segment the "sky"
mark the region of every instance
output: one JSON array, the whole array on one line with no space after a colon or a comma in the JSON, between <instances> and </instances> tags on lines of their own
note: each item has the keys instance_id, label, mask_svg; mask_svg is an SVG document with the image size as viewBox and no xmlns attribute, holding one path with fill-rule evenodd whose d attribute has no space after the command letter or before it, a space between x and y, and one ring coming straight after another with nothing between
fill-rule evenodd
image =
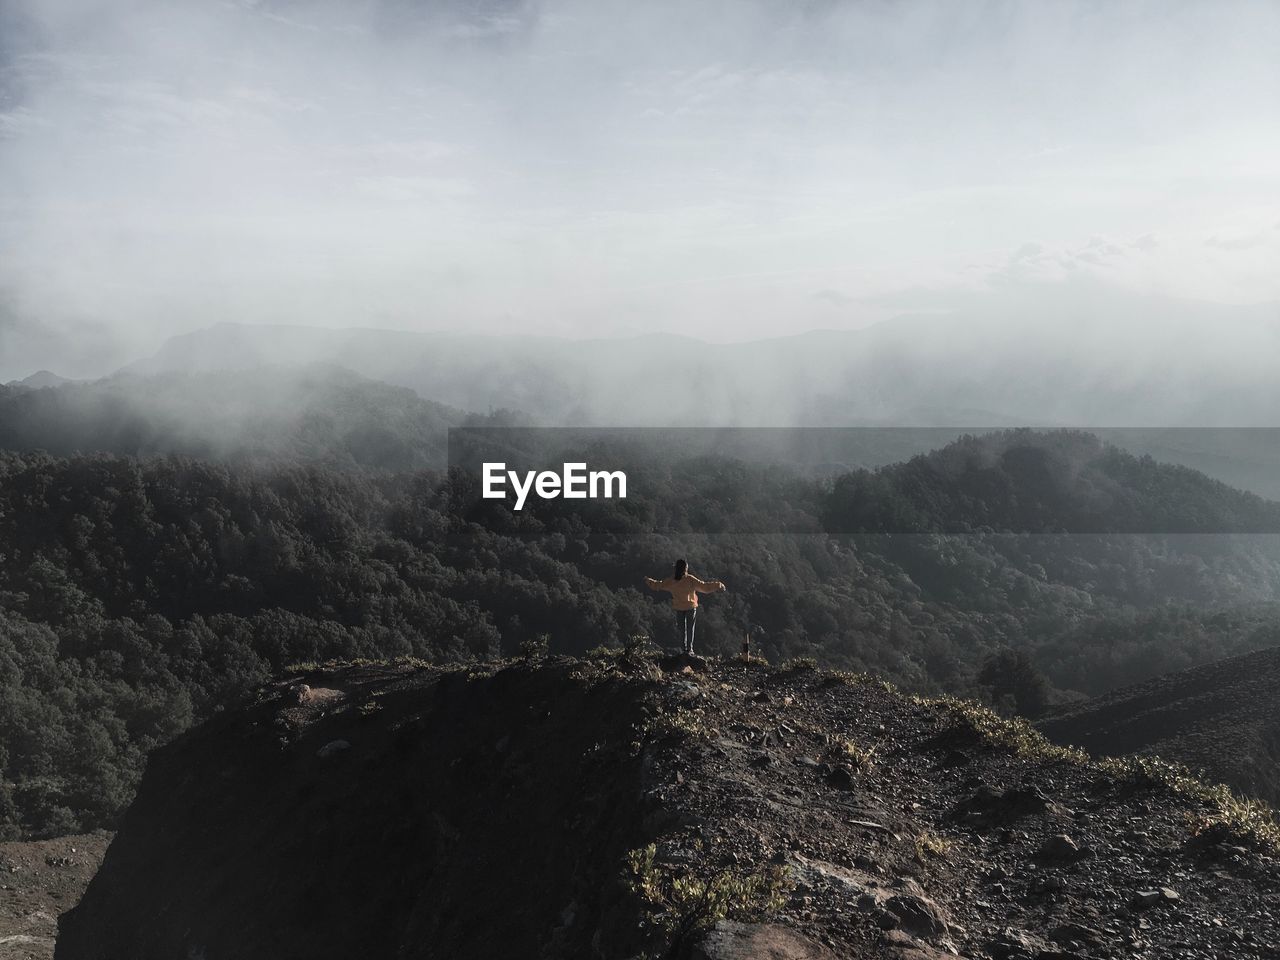
<instances>
[{"instance_id":1,"label":"sky","mask_svg":"<svg viewBox=\"0 0 1280 960\"><path fill-rule=\"evenodd\" d=\"M1239 304L1280 302L1280 3L1262 0L1124 2L616 0L347 0L0 0L0 381L47 367L69 376L97 376L155 350L166 337L222 321L608 337L663 331L728 342L809 329L859 328L906 312L942 311L1019 291L1074 290L1113 290L1129 305L1146 296Z\"/></svg>"}]
</instances>

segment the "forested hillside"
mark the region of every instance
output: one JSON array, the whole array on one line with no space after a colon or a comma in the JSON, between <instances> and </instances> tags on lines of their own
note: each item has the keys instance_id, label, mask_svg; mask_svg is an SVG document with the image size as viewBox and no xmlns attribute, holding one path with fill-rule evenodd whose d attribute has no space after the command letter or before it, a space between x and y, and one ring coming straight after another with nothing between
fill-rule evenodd
<instances>
[{"instance_id":1,"label":"forested hillside","mask_svg":"<svg viewBox=\"0 0 1280 960\"><path fill-rule=\"evenodd\" d=\"M1157 462L1149 456L1136 457L1088 432L1066 430L1035 434L1022 429L964 437L938 450L874 471L855 471L837 479L827 518L827 529L867 532L978 532L991 530L1024 533L1280 533L1280 504L1231 487L1188 468Z\"/></svg>"},{"instance_id":2,"label":"forested hillside","mask_svg":"<svg viewBox=\"0 0 1280 960\"><path fill-rule=\"evenodd\" d=\"M0 449L42 450L61 455L100 452L134 455L175 454L204 458L280 462L300 460L341 468L353 466L398 471L444 467L446 429L464 421L463 412L422 399L411 390L363 378L340 367L320 364L189 374L138 375L126 373L102 380L35 389L22 385L0 386Z\"/></svg>"},{"instance_id":3,"label":"forested hillside","mask_svg":"<svg viewBox=\"0 0 1280 960\"><path fill-rule=\"evenodd\" d=\"M499 504L477 505L473 476L390 472L302 464L14 453L0 455L0 826L5 835L48 835L110 824L130 796L147 751L289 664L338 657L413 657L443 662L488 658L547 640L553 652L574 653L644 635L666 645L671 627L665 601L641 587L642 576L664 574L675 556L688 556L694 572L726 580L730 592L709 598L698 620L698 649L730 654L750 627L759 650L773 661L812 656L831 666L876 672L914 690L967 692L1034 714L1041 704L1036 685L1054 696L1091 694L1211 659L1279 643L1280 553L1269 536L1182 534L885 533L874 508L866 532L825 532L822 525L846 506L850 486L906 500L924 530L954 530L975 488L1020 495L1029 478L1017 465L1070 450L1092 450L1081 476L1105 476L1119 501L1178 530L1239 529L1269 520L1273 506L1180 471L1128 457L1075 435L1018 433L962 442L935 457L830 484L719 457L667 462L646 451L647 468L628 500L540 504L517 518ZM1076 485L1051 494L1035 487L1036 517L1063 511L1051 529L1071 529ZM782 507L806 534L731 533L770 529ZM949 483L964 493L937 502L920 493ZM1176 507L1187 488L1196 513L1183 517ZM953 464L950 480L930 463Z\"/></svg>"}]
</instances>

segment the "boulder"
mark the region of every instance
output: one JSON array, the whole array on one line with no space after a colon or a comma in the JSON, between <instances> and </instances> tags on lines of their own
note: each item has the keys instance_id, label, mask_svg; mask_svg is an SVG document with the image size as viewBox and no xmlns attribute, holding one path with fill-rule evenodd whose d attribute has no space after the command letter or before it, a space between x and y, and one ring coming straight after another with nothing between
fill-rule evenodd
<instances>
[{"instance_id":1,"label":"boulder","mask_svg":"<svg viewBox=\"0 0 1280 960\"><path fill-rule=\"evenodd\" d=\"M789 928L776 924L721 921L694 948L691 955L694 960L837 960L836 955L826 947Z\"/></svg>"},{"instance_id":2,"label":"boulder","mask_svg":"<svg viewBox=\"0 0 1280 960\"><path fill-rule=\"evenodd\" d=\"M917 940L901 930L892 930L885 933L883 937L886 955L896 960L965 960L955 954L943 952Z\"/></svg>"},{"instance_id":3,"label":"boulder","mask_svg":"<svg viewBox=\"0 0 1280 960\"><path fill-rule=\"evenodd\" d=\"M917 937L942 937L949 931L948 923L944 912L940 906L928 898L912 894L897 894L884 901L884 908L897 919L899 928Z\"/></svg>"},{"instance_id":4,"label":"boulder","mask_svg":"<svg viewBox=\"0 0 1280 960\"><path fill-rule=\"evenodd\" d=\"M1050 801L1046 795L1036 787L1018 787L1003 791L984 785L971 796L957 804L953 814L957 819L968 823L989 825L1001 823L1009 823L1029 816L1065 812Z\"/></svg>"},{"instance_id":5,"label":"boulder","mask_svg":"<svg viewBox=\"0 0 1280 960\"><path fill-rule=\"evenodd\" d=\"M1092 855L1092 850L1087 847L1080 847L1068 834L1059 834L1047 838L1040 847L1036 855L1039 860L1050 863L1073 863L1079 860L1085 859Z\"/></svg>"},{"instance_id":6,"label":"boulder","mask_svg":"<svg viewBox=\"0 0 1280 960\"><path fill-rule=\"evenodd\" d=\"M1180 895L1168 886L1155 889L1141 890L1135 893L1130 902L1130 906L1136 910L1143 910L1162 905L1174 903L1181 899Z\"/></svg>"},{"instance_id":7,"label":"boulder","mask_svg":"<svg viewBox=\"0 0 1280 960\"><path fill-rule=\"evenodd\" d=\"M1025 931L1007 927L986 943L985 950L988 955L996 960L1020 960L1036 957L1049 949L1049 945L1039 938Z\"/></svg>"},{"instance_id":8,"label":"boulder","mask_svg":"<svg viewBox=\"0 0 1280 960\"><path fill-rule=\"evenodd\" d=\"M1091 949L1103 946L1107 941L1106 936L1097 929L1078 922L1070 921L1054 926L1048 933L1048 938L1054 943L1060 946L1069 947L1077 944Z\"/></svg>"},{"instance_id":9,"label":"boulder","mask_svg":"<svg viewBox=\"0 0 1280 960\"><path fill-rule=\"evenodd\" d=\"M853 790L855 785L855 778L850 768L844 765L839 765L831 769L824 778L827 785L840 790Z\"/></svg>"},{"instance_id":10,"label":"boulder","mask_svg":"<svg viewBox=\"0 0 1280 960\"><path fill-rule=\"evenodd\" d=\"M680 653L662 656L658 661L658 667L666 674L683 672L704 673L708 671L709 665L707 660L697 655Z\"/></svg>"}]
</instances>

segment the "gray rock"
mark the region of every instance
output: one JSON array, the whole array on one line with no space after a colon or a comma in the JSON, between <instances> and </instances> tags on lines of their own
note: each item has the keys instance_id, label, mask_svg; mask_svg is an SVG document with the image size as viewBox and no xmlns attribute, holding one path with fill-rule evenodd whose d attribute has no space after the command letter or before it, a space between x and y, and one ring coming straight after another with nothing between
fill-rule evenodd
<instances>
[{"instance_id":1,"label":"gray rock","mask_svg":"<svg viewBox=\"0 0 1280 960\"><path fill-rule=\"evenodd\" d=\"M944 936L949 929L946 917L941 907L928 898L912 894L898 894L885 901L885 909L892 913L899 921L901 928L915 936L930 937Z\"/></svg>"},{"instance_id":2,"label":"gray rock","mask_svg":"<svg viewBox=\"0 0 1280 960\"><path fill-rule=\"evenodd\" d=\"M1069 946L1073 944L1078 944L1091 948L1096 948L1105 944L1107 938L1102 932L1092 927L1072 921L1057 925L1049 931L1048 936L1051 941L1061 946Z\"/></svg>"},{"instance_id":3,"label":"gray rock","mask_svg":"<svg viewBox=\"0 0 1280 960\"><path fill-rule=\"evenodd\" d=\"M943 952L917 940L901 930L890 930L883 935L887 956L895 960L964 960L955 954Z\"/></svg>"},{"instance_id":4,"label":"gray rock","mask_svg":"<svg viewBox=\"0 0 1280 960\"><path fill-rule=\"evenodd\" d=\"M1173 903L1181 899L1180 895L1173 889L1166 887L1155 889L1141 890L1136 892L1130 902L1131 907L1138 910L1143 910L1165 904Z\"/></svg>"},{"instance_id":5,"label":"gray rock","mask_svg":"<svg viewBox=\"0 0 1280 960\"><path fill-rule=\"evenodd\" d=\"M826 947L785 926L765 923L753 924L721 921L693 948L692 960L836 960L836 955Z\"/></svg>"},{"instance_id":6,"label":"gray rock","mask_svg":"<svg viewBox=\"0 0 1280 960\"><path fill-rule=\"evenodd\" d=\"M1019 958L1035 957L1048 949L1049 944L1029 933L1007 926L1002 932L985 944L986 953L997 960L1019 960Z\"/></svg>"},{"instance_id":7,"label":"gray rock","mask_svg":"<svg viewBox=\"0 0 1280 960\"><path fill-rule=\"evenodd\" d=\"M687 672L694 673L705 673L710 668L707 660L696 655L686 654L670 654L659 658L658 665L664 674Z\"/></svg>"},{"instance_id":8,"label":"gray rock","mask_svg":"<svg viewBox=\"0 0 1280 960\"><path fill-rule=\"evenodd\" d=\"M828 772L825 778L825 782L830 786L842 790L852 790L855 785L855 780L852 772L849 767L841 765L835 767Z\"/></svg>"},{"instance_id":9,"label":"gray rock","mask_svg":"<svg viewBox=\"0 0 1280 960\"><path fill-rule=\"evenodd\" d=\"M316 756L322 758L330 757L350 749L351 745L348 741L341 739L337 739L327 743L317 751Z\"/></svg>"},{"instance_id":10,"label":"gray rock","mask_svg":"<svg viewBox=\"0 0 1280 960\"><path fill-rule=\"evenodd\" d=\"M954 810L955 817L961 821L973 825L1007 823L1026 817L1055 812L1065 812L1053 804L1045 794L1036 787L1018 787L1001 792L984 784L971 796L958 804Z\"/></svg>"},{"instance_id":11,"label":"gray rock","mask_svg":"<svg viewBox=\"0 0 1280 960\"><path fill-rule=\"evenodd\" d=\"M1073 839L1067 834L1057 834L1046 839L1039 849L1037 855L1038 859L1059 862L1070 862L1079 858L1081 852L1079 847Z\"/></svg>"},{"instance_id":12,"label":"gray rock","mask_svg":"<svg viewBox=\"0 0 1280 960\"><path fill-rule=\"evenodd\" d=\"M795 854L788 861L789 874L799 893L818 893L833 892L845 900L857 903L864 897L870 897L870 902L859 909L870 910L889 894L880 888L880 883L876 878L861 870L852 870L841 866Z\"/></svg>"}]
</instances>

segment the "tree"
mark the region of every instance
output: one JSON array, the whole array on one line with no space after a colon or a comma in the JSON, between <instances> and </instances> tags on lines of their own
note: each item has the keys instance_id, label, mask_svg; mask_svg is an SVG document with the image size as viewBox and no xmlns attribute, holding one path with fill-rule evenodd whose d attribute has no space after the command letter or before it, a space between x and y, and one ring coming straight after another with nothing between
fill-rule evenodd
<instances>
[{"instance_id":1,"label":"tree","mask_svg":"<svg viewBox=\"0 0 1280 960\"><path fill-rule=\"evenodd\" d=\"M1045 677L1038 671L1025 651L1006 648L986 658L978 675L978 682L988 690L992 702L998 705L1010 698L1017 713L1032 719L1043 715L1048 705L1048 685Z\"/></svg>"}]
</instances>

